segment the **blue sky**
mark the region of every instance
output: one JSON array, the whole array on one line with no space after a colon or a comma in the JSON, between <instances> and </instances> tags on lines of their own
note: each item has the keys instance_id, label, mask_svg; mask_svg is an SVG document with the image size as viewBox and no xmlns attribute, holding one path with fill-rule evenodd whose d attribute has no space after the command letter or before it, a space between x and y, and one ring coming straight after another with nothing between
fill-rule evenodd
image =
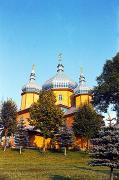
<instances>
[{"instance_id":1,"label":"blue sky","mask_svg":"<svg viewBox=\"0 0 119 180\"><path fill-rule=\"evenodd\" d=\"M11 0L0 0L0 99L5 99L9 97L13 98L19 107L21 96L21 88L28 81L31 70L32 64L36 65L37 82L41 85L45 82L44 81L55 75L57 63L58 63L57 56L59 52L63 52L63 63L65 67L65 72L69 77L78 82L80 67L83 67L87 82L90 87L93 87L96 83L96 77L101 73L103 65L107 59L109 59L115 56L119 49L119 1L117 0L75 0Z\"/></svg>"}]
</instances>

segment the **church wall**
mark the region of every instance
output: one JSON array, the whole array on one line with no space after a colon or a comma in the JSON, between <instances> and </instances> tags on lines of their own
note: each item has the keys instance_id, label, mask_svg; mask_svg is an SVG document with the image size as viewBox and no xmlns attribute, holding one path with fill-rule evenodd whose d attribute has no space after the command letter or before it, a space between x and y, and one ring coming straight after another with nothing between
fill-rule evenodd
<instances>
[{"instance_id":1,"label":"church wall","mask_svg":"<svg viewBox=\"0 0 119 180\"><path fill-rule=\"evenodd\" d=\"M34 94L33 97L33 102L37 102L39 98L39 94Z\"/></svg>"},{"instance_id":2,"label":"church wall","mask_svg":"<svg viewBox=\"0 0 119 180\"><path fill-rule=\"evenodd\" d=\"M20 111L19 110L17 117L17 123L20 119L24 119L24 122L27 127L29 124L28 119L30 118L30 114L28 110L28 112Z\"/></svg>"},{"instance_id":3,"label":"church wall","mask_svg":"<svg viewBox=\"0 0 119 180\"><path fill-rule=\"evenodd\" d=\"M39 94L33 93L26 93L22 94L21 106L21 110L23 110L29 108L35 101L36 103L39 97Z\"/></svg>"},{"instance_id":4,"label":"church wall","mask_svg":"<svg viewBox=\"0 0 119 180\"><path fill-rule=\"evenodd\" d=\"M26 108L30 107L34 101L33 100L33 93L27 93L26 96L27 96L26 103Z\"/></svg>"},{"instance_id":5,"label":"church wall","mask_svg":"<svg viewBox=\"0 0 119 180\"><path fill-rule=\"evenodd\" d=\"M25 109L26 103L26 94L24 94L23 96L22 94L21 101L21 110Z\"/></svg>"},{"instance_id":6,"label":"church wall","mask_svg":"<svg viewBox=\"0 0 119 180\"><path fill-rule=\"evenodd\" d=\"M74 115L70 115L70 116L65 117L66 121L66 126L69 128L71 128L74 121Z\"/></svg>"},{"instance_id":7,"label":"church wall","mask_svg":"<svg viewBox=\"0 0 119 180\"><path fill-rule=\"evenodd\" d=\"M59 90L53 90L54 94L56 97L56 105L62 104L63 105L69 107L71 107L71 98L70 98L73 93L73 92L67 89L68 90L64 90L63 89ZM62 100L59 99L59 95L62 95Z\"/></svg>"},{"instance_id":8,"label":"church wall","mask_svg":"<svg viewBox=\"0 0 119 180\"><path fill-rule=\"evenodd\" d=\"M83 105L84 104L89 104L91 102L92 98L92 96L88 94L82 94L75 97L76 108L77 108Z\"/></svg>"},{"instance_id":9,"label":"church wall","mask_svg":"<svg viewBox=\"0 0 119 180\"><path fill-rule=\"evenodd\" d=\"M30 138L30 146L36 147L39 148L43 148L45 146L46 149L49 149L51 146L51 139L49 138L45 139L41 136L35 135L31 135Z\"/></svg>"},{"instance_id":10,"label":"church wall","mask_svg":"<svg viewBox=\"0 0 119 180\"><path fill-rule=\"evenodd\" d=\"M87 140L85 138L78 136L76 136L75 145L78 149L79 146L81 150L86 150L87 148ZM89 145L90 147L90 142Z\"/></svg>"}]
</instances>

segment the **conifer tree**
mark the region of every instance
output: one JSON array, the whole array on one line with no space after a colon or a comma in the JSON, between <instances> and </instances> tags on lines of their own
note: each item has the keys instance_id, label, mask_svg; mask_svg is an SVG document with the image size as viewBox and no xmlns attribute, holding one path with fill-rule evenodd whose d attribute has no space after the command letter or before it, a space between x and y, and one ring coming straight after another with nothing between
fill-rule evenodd
<instances>
[{"instance_id":1,"label":"conifer tree","mask_svg":"<svg viewBox=\"0 0 119 180\"><path fill-rule=\"evenodd\" d=\"M91 105L88 105L86 104L84 105L78 109L78 110L75 114L73 126L73 129L75 136L79 136L85 138L86 138L87 142L87 149L89 149L89 140L96 135L101 126L102 121L102 117L98 114L97 113L93 108Z\"/></svg>"},{"instance_id":2,"label":"conifer tree","mask_svg":"<svg viewBox=\"0 0 119 180\"><path fill-rule=\"evenodd\" d=\"M39 98L38 102L33 104L30 109L30 117L31 115L30 125L32 125L36 128L40 129L41 133L43 134L44 140L44 146L43 148L45 152L45 138L53 138L54 134L57 132L58 132L60 126L62 125L63 121L63 113L61 109L56 105L55 106L56 101L56 97L55 96L51 90L45 91L44 90L39 93Z\"/></svg>"},{"instance_id":3,"label":"conifer tree","mask_svg":"<svg viewBox=\"0 0 119 180\"><path fill-rule=\"evenodd\" d=\"M59 132L59 136L60 136L59 140L61 144L61 147L64 147L64 153L65 157L67 154L67 148L70 146L72 146L74 138L73 140L74 135L73 137L73 131L70 129L66 127L68 126L64 125L65 126L61 128Z\"/></svg>"},{"instance_id":4,"label":"conifer tree","mask_svg":"<svg viewBox=\"0 0 119 180\"><path fill-rule=\"evenodd\" d=\"M20 119L19 123L18 121L17 130L15 136L15 145L17 149L18 147L20 151L20 155L22 151L22 148L26 147L28 144L28 135L26 131L25 132L24 120L22 119Z\"/></svg>"},{"instance_id":5,"label":"conifer tree","mask_svg":"<svg viewBox=\"0 0 119 180\"><path fill-rule=\"evenodd\" d=\"M119 168L119 126L117 125L111 125L111 122L110 125L107 127L102 127L98 134L98 137L91 140L92 146L93 144L90 154L93 159L90 163L90 165L95 166L106 166L110 168L110 180L113 180L113 169L115 168Z\"/></svg>"},{"instance_id":6,"label":"conifer tree","mask_svg":"<svg viewBox=\"0 0 119 180\"><path fill-rule=\"evenodd\" d=\"M7 101L2 102L1 109L0 117L1 121L2 126L3 124L4 130L5 142L4 147L4 151L6 150L7 138L8 135L11 135L15 133L16 128L17 124L16 119L17 111L17 107L15 103L12 99L8 99Z\"/></svg>"}]
</instances>

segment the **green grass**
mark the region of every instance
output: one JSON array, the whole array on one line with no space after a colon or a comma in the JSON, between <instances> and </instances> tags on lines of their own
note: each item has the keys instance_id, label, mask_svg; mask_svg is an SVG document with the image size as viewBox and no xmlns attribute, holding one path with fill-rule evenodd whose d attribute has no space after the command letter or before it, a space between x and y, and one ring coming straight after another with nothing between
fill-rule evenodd
<instances>
[{"instance_id":1,"label":"green grass","mask_svg":"<svg viewBox=\"0 0 119 180\"><path fill-rule=\"evenodd\" d=\"M47 180L108 180L109 178L109 169L104 167L90 167L88 164L89 160L90 160L88 156L84 153L74 152L68 152L67 157L66 157L61 153L52 153L50 152L42 153L38 150L24 150L22 154L20 155L18 151L7 149L5 153L3 150L0 150L0 180L32 180L36 179ZM115 170L115 173L117 177L118 180L119 178L119 170Z\"/></svg>"}]
</instances>

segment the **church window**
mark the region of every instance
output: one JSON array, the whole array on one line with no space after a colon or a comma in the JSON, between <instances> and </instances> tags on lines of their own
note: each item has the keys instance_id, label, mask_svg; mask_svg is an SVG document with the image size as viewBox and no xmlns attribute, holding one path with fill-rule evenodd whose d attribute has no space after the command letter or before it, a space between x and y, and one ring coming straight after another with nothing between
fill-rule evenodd
<instances>
[{"instance_id":1,"label":"church window","mask_svg":"<svg viewBox=\"0 0 119 180\"><path fill-rule=\"evenodd\" d=\"M62 101L62 95L60 93L59 98L59 100Z\"/></svg>"}]
</instances>

